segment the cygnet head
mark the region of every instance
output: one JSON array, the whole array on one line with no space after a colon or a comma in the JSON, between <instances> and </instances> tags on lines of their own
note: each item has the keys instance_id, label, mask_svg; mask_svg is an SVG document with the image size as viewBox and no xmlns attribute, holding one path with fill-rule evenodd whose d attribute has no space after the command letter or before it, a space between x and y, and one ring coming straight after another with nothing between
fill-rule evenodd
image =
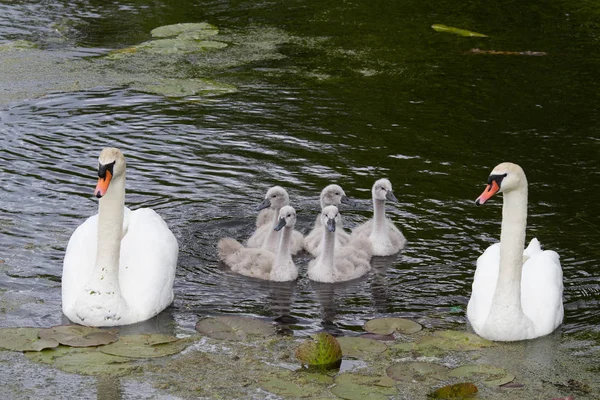
<instances>
[{"instance_id":1,"label":"cygnet head","mask_svg":"<svg viewBox=\"0 0 600 400\"><path fill-rule=\"evenodd\" d=\"M520 166L516 164L508 162L504 162L496 166L492 171L488 178L487 186L483 193L476 199L476 205L482 205L496 193L509 192L516 189L526 187L527 185L527 180L524 172Z\"/></svg>"},{"instance_id":2,"label":"cygnet head","mask_svg":"<svg viewBox=\"0 0 600 400\"><path fill-rule=\"evenodd\" d=\"M273 228L278 231L285 227L290 229L294 228L296 221L296 214L295 209L291 206L285 206L280 209L279 216L279 221L277 225Z\"/></svg>"},{"instance_id":3,"label":"cygnet head","mask_svg":"<svg viewBox=\"0 0 600 400\"><path fill-rule=\"evenodd\" d=\"M271 208L277 210L284 206L289 205L289 197L287 191L283 188L279 186L274 186L268 190L263 201L257 207L257 211L267 208Z\"/></svg>"},{"instance_id":4,"label":"cygnet head","mask_svg":"<svg viewBox=\"0 0 600 400\"><path fill-rule=\"evenodd\" d=\"M100 198L105 195L113 178L122 176L125 174L126 164L123 153L118 148L104 148L101 152L98 161L98 182L93 194L98 198Z\"/></svg>"},{"instance_id":5,"label":"cygnet head","mask_svg":"<svg viewBox=\"0 0 600 400\"><path fill-rule=\"evenodd\" d=\"M340 204L353 205L352 200L348 198L343 190L340 186L335 184L331 184L323 189L320 195L320 201L322 209L329 205L338 205Z\"/></svg>"},{"instance_id":6,"label":"cygnet head","mask_svg":"<svg viewBox=\"0 0 600 400\"><path fill-rule=\"evenodd\" d=\"M321 214L322 218L323 226L325 226L329 232L335 232L336 224L340 222L341 216L337 207L333 205L323 207Z\"/></svg>"},{"instance_id":7,"label":"cygnet head","mask_svg":"<svg viewBox=\"0 0 600 400\"><path fill-rule=\"evenodd\" d=\"M398 200L394 194L392 190L392 185L389 180L384 178L385 179L380 179L376 181L372 188L373 199L383 201L389 201L398 202Z\"/></svg>"}]
</instances>

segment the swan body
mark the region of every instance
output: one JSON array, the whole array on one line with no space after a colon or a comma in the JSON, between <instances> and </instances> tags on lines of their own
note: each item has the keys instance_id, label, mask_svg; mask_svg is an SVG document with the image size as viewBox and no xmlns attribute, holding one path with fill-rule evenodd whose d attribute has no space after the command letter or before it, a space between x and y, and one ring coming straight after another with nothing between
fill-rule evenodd
<instances>
[{"instance_id":1,"label":"swan body","mask_svg":"<svg viewBox=\"0 0 600 400\"><path fill-rule=\"evenodd\" d=\"M468 304L467 317L476 333L487 339L498 341L513 341L531 339L552 333L562 322L564 313L562 297L563 293L563 276L558 254L553 251L543 250L538 240L533 238L524 251L527 210L527 182L524 172L517 164L503 163L493 169L488 182L488 187L476 201L477 205L483 204L496 192L504 192L501 241L488 247L478 259L472 287L472 294Z\"/></svg>"},{"instance_id":2,"label":"swan body","mask_svg":"<svg viewBox=\"0 0 600 400\"><path fill-rule=\"evenodd\" d=\"M146 320L156 315L173 301L173 285L178 256L178 242L163 219L152 209L144 208L132 211L124 207L125 185L125 160L123 154L116 148L105 148L100 155L99 178L95 193L99 199L99 213L90 217L74 231L68 243L63 263L62 286L62 312L73 322L89 326L107 326L126 325Z\"/></svg>"},{"instance_id":3,"label":"swan body","mask_svg":"<svg viewBox=\"0 0 600 400\"><path fill-rule=\"evenodd\" d=\"M277 231L282 230L277 251L275 254L270 251L263 248L251 248L242 246L238 241L232 238L224 238L219 241L218 246L219 258L228 265L235 272L246 276L253 277L265 280L278 281L290 281L295 280L298 276L298 271L292 259L290 246L296 220L296 213L292 206L283 206L279 212L278 219L278 224L273 229Z\"/></svg>"},{"instance_id":4,"label":"swan body","mask_svg":"<svg viewBox=\"0 0 600 400\"><path fill-rule=\"evenodd\" d=\"M279 212L281 208L289 204L289 196L286 190L279 186L274 186L268 190L262 203L259 204L257 208L259 215L256 222L257 228L246 243L247 247L256 248L262 248L275 253L279 242L280 232L273 229L279 223ZM294 230L292 233L291 244L291 253L294 255L301 251L303 247L304 237L299 231ZM269 223L262 223L268 219Z\"/></svg>"},{"instance_id":5,"label":"swan body","mask_svg":"<svg viewBox=\"0 0 600 400\"><path fill-rule=\"evenodd\" d=\"M386 179L381 179L376 181L372 188L372 196L374 209L373 218L364 223L353 230L352 235L356 237L361 235L365 235L370 239L373 249L373 256L388 256L396 253L403 249L406 243L406 239L402 233L385 214L385 202L390 201L397 202L398 200L393 193L391 182Z\"/></svg>"},{"instance_id":6,"label":"swan body","mask_svg":"<svg viewBox=\"0 0 600 400\"><path fill-rule=\"evenodd\" d=\"M324 188L320 195L320 204L322 209L330 205L353 204L351 200L346 196L342 188L338 185L332 184ZM321 214L316 219L312 230L304 239L304 249L314 256L316 256L322 251L322 242L324 227L322 222ZM335 235L336 247L344 246L350 241L350 235L344 231L341 222L336 227Z\"/></svg>"},{"instance_id":7,"label":"swan body","mask_svg":"<svg viewBox=\"0 0 600 400\"><path fill-rule=\"evenodd\" d=\"M323 226L327 228L323 230L323 248L320 254L308 264L308 278L314 281L330 283L350 280L358 278L362 276L371 270L370 261L372 254L372 246L370 241L366 236L362 235L351 239L347 245L336 248L335 232L337 223L340 221L341 217L336 206L333 205L324 207L321 214Z\"/></svg>"}]
</instances>

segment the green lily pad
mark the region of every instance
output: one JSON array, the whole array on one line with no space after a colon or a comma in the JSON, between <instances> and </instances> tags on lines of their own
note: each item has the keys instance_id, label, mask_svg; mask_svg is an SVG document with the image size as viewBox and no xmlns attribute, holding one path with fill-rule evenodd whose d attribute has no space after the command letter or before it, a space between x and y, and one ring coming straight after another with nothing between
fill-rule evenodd
<instances>
[{"instance_id":1,"label":"green lily pad","mask_svg":"<svg viewBox=\"0 0 600 400\"><path fill-rule=\"evenodd\" d=\"M429 379L440 380L446 379L450 368L438 364L426 362L405 362L391 365L385 370L388 376L396 380L405 382L422 381Z\"/></svg>"},{"instance_id":2,"label":"green lily pad","mask_svg":"<svg viewBox=\"0 0 600 400\"><path fill-rule=\"evenodd\" d=\"M205 37L214 35L218 34L218 28L215 26L208 23L202 22L204 23L182 23L170 25L162 26L154 29L150 32L153 37L169 37L174 36L181 35L185 33L202 33Z\"/></svg>"},{"instance_id":3,"label":"green lily pad","mask_svg":"<svg viewBox=\"0 0 600 400\"><path fill-rule=\"evenodd\" d=\"M64 325L40 330L38 336L42 339L55 339L59 344L75 347L80 347L97 346L112 343L118 340L118 337L114 334L108 331L97 328L78 325Z\"/></svg>"},{"instance_id":4,"label":"green lily pad","mask_svg":"<svg viewBox=\"0 0 600 400\"><path fill-rule=\"evenodd\" d=\"M477 388L473 383L465 382L466 383L461 383L450 385L445 386L438 389L433 392L429 396L435 399L461 399L466 397L470 397L474 395L478 392Z\"/></svg>"},{"instance_id":5,"label":"green lily pad","mask_svg":"<svg viewBox=\"0 0 600 400\"><path fill-rule=\"evenodd\" d=\"M462 29L459 28L451 27L441 24L436 24L432 25L432 27L435 31L439 32L443 32L450 33L462 36L471 37L487 37L489 36L483 34Z\"/></svg>"},{"instance_id":6,"label":"green lily pad","mask_svg":"<svg viewBox=\"0 0 600 400\"><path fill-rule=\"evenodd\" d=\"M388 335L397 332L405 334L410 334L418 332L422 329L421 325L413 321L402 318L388 317L390 318L380 318L371 320L364 324L364 329L367 331L375 334Z\"/></svg>"},{"instance_id":7,"label":"green lily pad","mask_svg":"<svg viewBox=\"0 0 600 400\"><path fill-rule=\"evenodd\" d=\"M103 353L117 356L135 358L152 358L165 356L179 353L186 347L189 341L183 339L179 339L173 336L158 334L139 334L131 335L121 336L117 342L98 348Z\"/></svg>"},{"instance_id":8,"label":"green lily pad","mask_svg":"<svg viewBox=\"0 0 600 400\"><path fill-rule=\"evenodd\" d=\"M160 95L168 97L183 97L197 95L216 95L234 92L237 90L234 86L220 83L206 79L158 79L152 84L136 84L132 85L133 89L143 92Z\"/></svg>"},{"instance_id":9,"label":"green lily pad","mask_svg":"<svg viewBox=\"0 0 600 400\"><path fill-rule=\"evenodd\" d=\"M273 377L259 384L264 389L270 392L281 396L285 398L294 398L311 397L323 389L311 384L298 385L297 383L276 377Z\"/></svg>"},{"instance_id":10,"label":"green lily pad","mask_svg":"<svg viewBox=\"0 0 600 400\"><path fill-rule=\"evenodd\" d=\"M0 328L0 348L16 351L40 351L44 349L57 347L59 345L58 341L51 339L41 339L37 336L41 328L35 328L24 327L20 328Z\"/></svg>"},{"instance_id":11,"label":"green lily pad","mask_svg":"<svg viewBox=\"0 0 600 400\"><path fill-rule=\"evenodd\" d=\"M29 352L25 353L26 357L33 361L52 365L61 370L66 372L87 375L110 375L119 376L128 374L140 367L131 363L129 358L110 355L101 352L96 348L91 347L75 348L64 346L60 346L55 349L46 350L39 352Z\"/></svg>"},{"instance_id":12,"label":"green lily pad","mask_svg":"<svg viewBox=\"0 0 600 400\"><path fill-rule=\"evenodd\" d=\"M339 337L337 339L342 349L343 356L362 358L372 355L381 353L387 349L387 345L381 342L376 340L358 337Z\"/></svg>"},{"instance_id":13,"label":"green lily pad","mask_svg":"<svg viewBox=\"0 0 600 400\"><path fill-rule=\"evenodd\" d=\"M458 367L449 372L449 376L468 379L484 383L489 386L499 386L510 382L514 380L515 376L498 367L482 364L471 364Z\"/></svg>"},{"instance_id":14,"label":"green lily pad","mask_svg":"<svg viewBox=\"0 0 600 400\"><path fill-rule=\"evenodd\" d=\"M335 379L336 385L330 390L333 394L341 398L349 400L386 400L390 397L398 394L396 387L388 387L380 385L382 376L368 376L351 373L339 374Z\"/></svg>"},{"instance_id":15,"label":"green lily pad","mask_svg":"<svg viewBox=\"0 0 600 400\"><path fill-rule=\"evenodd\" d=\"M276 334L276 329L272 324L255 319L246 317L234 316L219 316L215 317L204 318L197 323L195 328L199 333L217 339L232 340L236 341L250 339L254 337L262 338Z\"/></svg>"},{"instance_id":16,"label":"green lily pad","mask_svg":"<svg viewBox=\"0 0 600 400\"><path fill-rule=\"evenodd\" d=\"M301 344L296 351L295 355L301 362L303 366L306 365L310 367L318 367L326 369L330 368L339 367L342 357L342 350L336 338L329 334L321 332L312 336L312 339L308 339Z\"/></svg>"},{"instance_id":17,"label":"green lily pad","mask_svg":"<svg viewBox=\"0 0 600 400\"><path fill-rule=\"evenodd\" d=\"M497 344L492 341L482 338L475 334L463 331L444 330L446 331L438 331L433 334L437 337L446 339L445 345L448 349L461 351L476 350L482 348L495 346Z\"/></svg>"}]
</instances>

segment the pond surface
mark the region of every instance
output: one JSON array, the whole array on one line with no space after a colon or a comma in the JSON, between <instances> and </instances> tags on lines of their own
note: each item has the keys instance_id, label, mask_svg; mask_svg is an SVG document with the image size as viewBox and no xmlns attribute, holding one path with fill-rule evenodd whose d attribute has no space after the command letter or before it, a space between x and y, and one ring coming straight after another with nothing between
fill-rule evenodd
<instances>
[{"instance_id":1,"label":"pond surface","mask_svg":"<svg viewBox=\"0 0 600 400\"><path fill-rule=\"evenodd\" d=\"M460 327L466 324L465 313L477 256L500 236L501 197L479 208L474 203L494 165L507 160L522 165L529 179L528 240L536 236L545 248L559 252L564 273L565 318L562 333L597 330L600 324L599 205L600 114L598 108L600 58L599 7L590 1L481 3L431 2L381 2L285 1L240 2L216 1L154 1L0 2L0 46L26 39L37 48L0 50L2 90L0 94L0 260L0 326L49 326L61 323L60 283L64 251L72 231L98 208L93 193L98 153L105 146L118 146L128 159L126 202L130 208L152 207L166 220L181 244L174 305L157 319L190 330L202 315L229 313L266 317L304 337L319 330L343 334L360 328L368 317L392 315L410 317L429 327ZM371 216L370 188L376 179L389 177L400 203L388 205L387 213L410 241L397 257L373 259L374 272L360 280L338 285L317 285L306 278L307 257L298 258L302 278L292 284L269 284L234 275L216 261L216 242L225 235L245 240L254 228L255 208L271 185L285 186L299 217L297 229L308 232L319 210L318 194L328 183L339 183L358 206L341 208L348 229ZM150 32L155 27L182 22L208 22L218 27L227 48L197 54L162 56L150 65L147 58L117 65L106 61L105 54L150 40ZM165 78L206 78L238 89L221 95L168 98L135 90L136 82ZM432 30L434 22L485 33L489 38L468 38ZM475 53L473 49L502 51L510 54ZM544 52L541 56L511 54L525 51Z\"/></svg>"}]
</instances>

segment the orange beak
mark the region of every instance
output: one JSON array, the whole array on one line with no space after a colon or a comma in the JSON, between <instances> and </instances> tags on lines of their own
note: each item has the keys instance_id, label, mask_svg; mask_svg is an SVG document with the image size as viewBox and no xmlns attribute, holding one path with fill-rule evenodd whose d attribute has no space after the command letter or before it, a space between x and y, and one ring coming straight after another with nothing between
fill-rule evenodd
<instances>
[{"instance_id":1,"label":"orange beak","mask_svg":"<svg viewBox=\"0 0 600 400\"><path fill-rule=\"evenodd\" d=\"M489 184L487 186L483 193L476 199L476 205L482 205L488 200L496 193L498 192L500 188L498 184L495 180L491 180L493 181Z\"/></svg>"},{"instance_id":2,"label":"orange beak","mask_svg":"<svg viewBox=\"0 0 600 400\"><path fill-rule=\"evenodd\" d=\"M94 192L96 197L100 198L105 195L108 189L110 181L111 181L112 175L110 171L106 171L106 173L105 178L99 178Z\"/></svg>"}]
</instances>

